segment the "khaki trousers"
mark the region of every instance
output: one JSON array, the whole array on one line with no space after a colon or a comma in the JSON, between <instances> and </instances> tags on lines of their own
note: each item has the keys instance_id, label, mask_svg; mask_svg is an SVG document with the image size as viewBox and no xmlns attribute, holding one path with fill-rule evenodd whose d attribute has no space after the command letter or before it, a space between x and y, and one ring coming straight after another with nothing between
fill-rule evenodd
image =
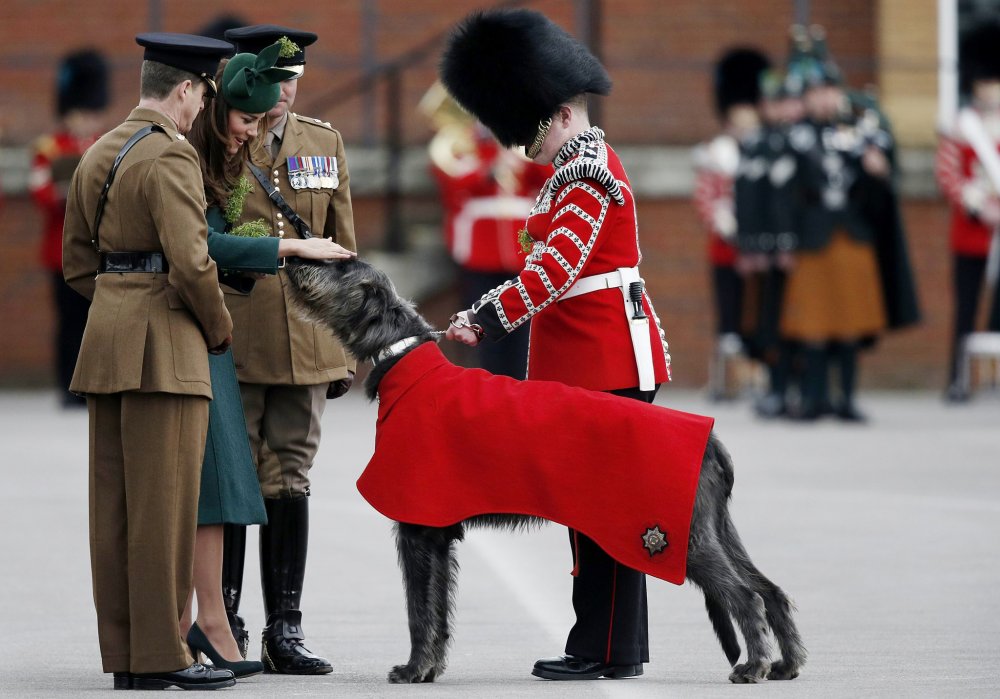
<instances>
[{"instance_id":1,"label":"khaki trousers","mask_svg":"<svg viewBox=\"0 0 1000 699\"><path fill-rule=\"evenodd\" d=\"M179 632L179 620L192 586L193 561L201 469L207 431L209 402L207 398L159 393L128 392L88 396L90 427L90 538L93 591L104 672L168 672L188 667L193 661Z\"/></svg>"},{"instance_id":2,"label":"khaki trousers","mask_svg":"<svg viewBox=\"0 0 1000 699\"><path fill-rule=\"evenodd\" d=\"M240 383L241 393L251 449L257 462L258 476L263 497L274 498L308 495L310 483L308 476L319 446L322 415L325 409L327 384L301 386L291 385L271 385Z\"/></svg>"}]
</instances>

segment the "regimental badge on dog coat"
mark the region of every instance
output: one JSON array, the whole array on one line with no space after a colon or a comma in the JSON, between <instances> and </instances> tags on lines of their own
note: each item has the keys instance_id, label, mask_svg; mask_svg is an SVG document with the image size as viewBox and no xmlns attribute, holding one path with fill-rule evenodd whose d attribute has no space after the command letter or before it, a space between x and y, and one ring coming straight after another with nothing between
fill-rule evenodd
<instances>
[{"instance_id":1,"label":"regimental badge on dog coat","mask_svg":"<svg viewBox=\"0 0 1000 699\"><path fill-rule=\"evenodd\" d=\"M447 526L477 515L499 513L530 515L554 521L586 534L620 563L679 585L684 581L691 516L702 460L714 419L548 381L521 381L452 365L434 343L425 343L403 357L382 379L374 455L358 482L359 491L379 512L397 521L436 527Z\"/></svg>"}]
</instances>

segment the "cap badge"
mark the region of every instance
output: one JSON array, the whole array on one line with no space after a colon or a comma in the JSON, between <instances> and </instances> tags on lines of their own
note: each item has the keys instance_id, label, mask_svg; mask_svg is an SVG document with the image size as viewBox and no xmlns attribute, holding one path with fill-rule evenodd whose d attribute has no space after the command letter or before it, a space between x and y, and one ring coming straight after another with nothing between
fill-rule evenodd
<instances>
[{"instance_id":1,"label":"cap badge","mask_svg":"<svg viewBox=\"0 0 1000 699\"><path fill-rule=\"evenodd\" d=\"M660 529L657 524L652 528L647 529L641 537L643 542L643 546L647 549L651 557L662 552L669 545L665 534Z\"/></svg>"}]
</instances>

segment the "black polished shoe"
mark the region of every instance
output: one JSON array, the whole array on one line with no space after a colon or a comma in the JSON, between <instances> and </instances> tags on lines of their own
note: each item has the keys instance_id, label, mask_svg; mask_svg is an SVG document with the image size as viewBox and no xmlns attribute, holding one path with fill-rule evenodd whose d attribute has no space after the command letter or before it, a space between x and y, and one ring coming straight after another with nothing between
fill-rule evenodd
<instances>
[{"instance_id":1,"label":"black polished shoe","mask_svg":"<svg viewBox=\"0 0 1000 699\"><path fill-rule=\"evenodd\" d=\"M306 675L330 674L333 669L329 661L312 653L304 645L304 635L301 628L301 611L291 610L282 613L280 617L271 621L263 633L262 646L262 659L267 673Z\"/></svg>"},{"instance_id":2,"label":"black polished shoe","mask_svg":"<svg viewBox=\"0 0 1000 699\"><path fill-rule=\"evenodd\" d=\"M228 661L216 650L204 633L195 622L191 627L187 636L187 642L192 651L202 653L212 661L214 668L228 670L232 672L235 678L243 678L263 673L264 667L262 662L241 660L242 661Z\"/></svg>"},{"instance_id":3,"label":"black polished shoe","mask_svg":"<svg viewBox=\"0 0 1000 699\"><path fill-rule=\"evenodd\" d=\"M586 659L570 655L560 657L540 659L536 662L532 671L532 675L545 679L558 680L590 680L605 677L613 679L619 679L643 675L643 664L627 665L615 665Z\"/></svg>"},{"instance_id":4,"label":"black polished shoe","mask_svg":"<svg viewBox=\"0 0 1000 699\"><path fill-rule=\"evenodd\" d=\"M230 687L235 684L234 674L230 670L213 669L198 663L194 663L190 667L173 672L132 674L134 690L159 690L175 687L186 690L211 690Z\"/></svg>"},{"instance_id":5,"label":"black polished shoe","mask_svg":"<svg viewBox=\"0 0 1000 699\"><path fill-rule=\"evenodd\" d=\"M133 675L128 672L115 672L113 675L113 686L114 690L129 690L133 689Z\"/></svg>"}]
</instances>

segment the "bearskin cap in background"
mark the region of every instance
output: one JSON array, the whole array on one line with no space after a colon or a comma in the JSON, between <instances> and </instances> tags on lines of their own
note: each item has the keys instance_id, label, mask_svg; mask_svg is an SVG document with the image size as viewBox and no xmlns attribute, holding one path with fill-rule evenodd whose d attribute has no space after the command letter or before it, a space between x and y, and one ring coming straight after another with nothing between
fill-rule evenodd
<instances>
[{"instance_id":1,"label":"bearskin cap in background","mask_svg":"<svg viewBox=\"0 0 1000 699\"><path fill-rule=\"evenodd\" d=\"M455 100L484 124L504 146L527 145L534 139L540 122L554 115L560 105L582 93L609 94L612 82L599 60L580 42L538 11L518 9L480 12L470 15L455 28L448 40L439 69L441 80Z\"/></svg>"},{"instance_id":2,"label":"bearskin cap in background","mask_svg":"<svg viewBox=\"0 0 1000 699\"><path fill-rule=\"evenodd\" d=\"M972 83L977 80L1000 79L1000 23L993 21L973 27L962 40L959 55L959 66L961 89L964 93L971 91Z\"/></svg>"},{"instance_id":3,"label":"bearskin cap in background","mask_svg":"<svg viewBox=\"0 0 1000 699\"><path fill-rule=\"evenodd\" d=\"M716 110L721 118L731 106L742 104L756 105L761 96L761 74L770 67L770 61L763 53L755 49L747 47L733 49L726 52L716 64L714 76L714 90Z\"/></svg>"},{"instance_id":4,"label":"bearskin cap in background","mask_svg":"<svg viewBox=\"0 0 1000 699\"><path fill-rule=\"evenodd\" d=\"M98 111L105 109L109 103L108 66L102 55L95 50L86 49L70 53L63 58L58 69L56 90L57 94L57 112L60 117L75 109Z\"/></svg>"}]
</instances>

